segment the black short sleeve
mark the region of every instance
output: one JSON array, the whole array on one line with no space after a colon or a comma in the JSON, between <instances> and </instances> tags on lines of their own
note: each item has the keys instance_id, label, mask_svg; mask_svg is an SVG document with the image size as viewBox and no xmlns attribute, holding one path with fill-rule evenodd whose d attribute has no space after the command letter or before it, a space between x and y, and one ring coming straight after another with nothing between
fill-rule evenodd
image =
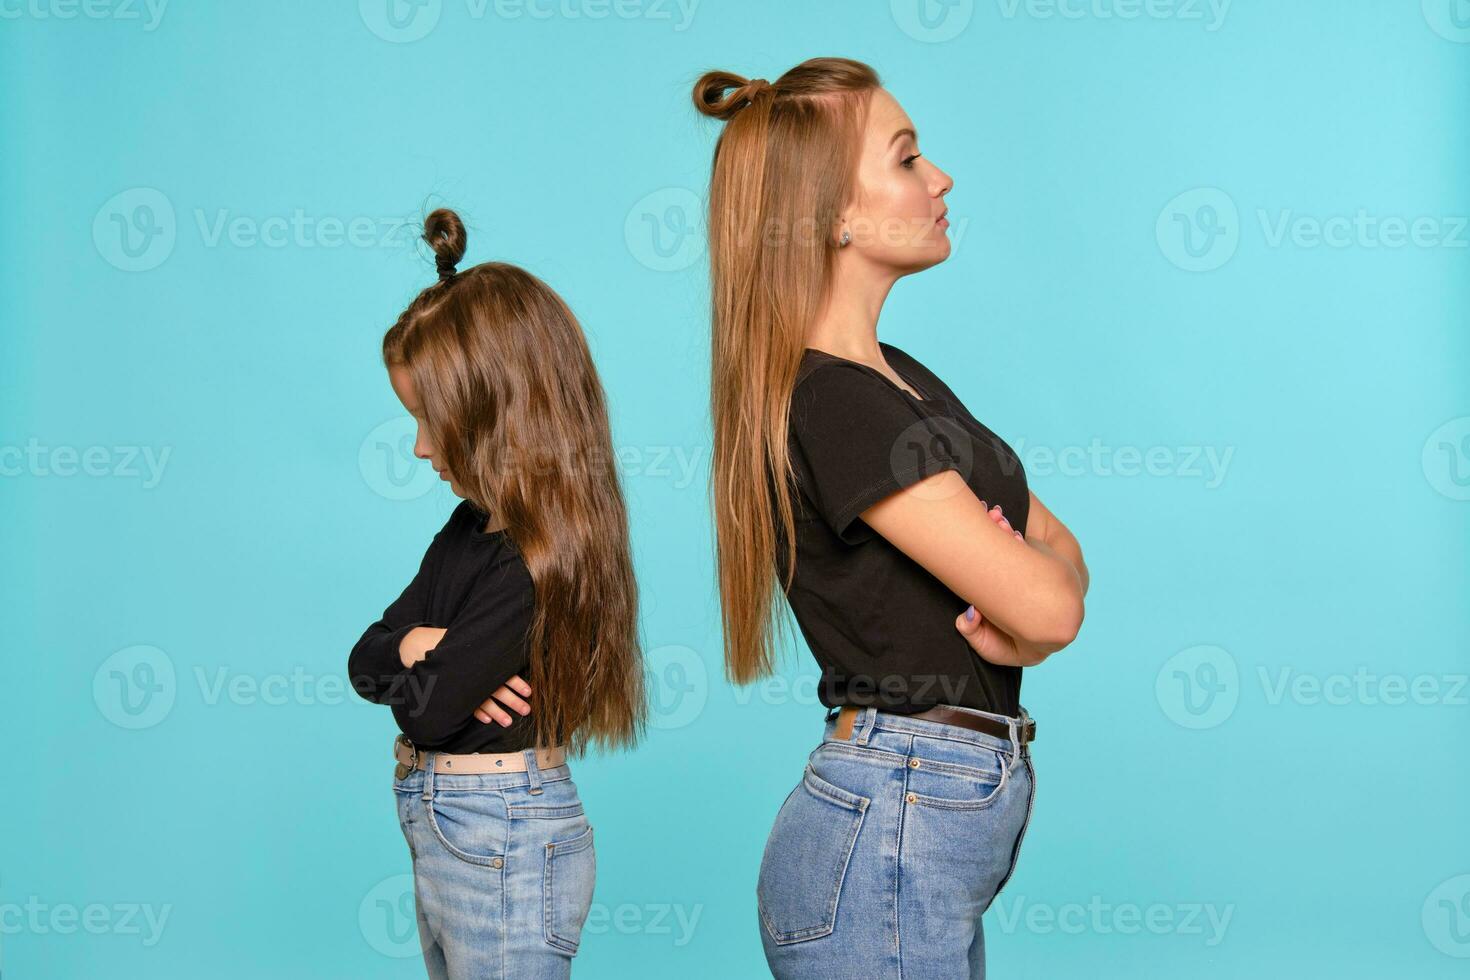
<instances>
[{"instance_id":1,"label":"black short sleeve","mask_svg":"<svg viewBox=\"0 0 1470 980\"><path fill-rule=\"evenodd\" d=\"M821 519L845 542L855 545L875 534L857 517L866 508L897 491L948 468L964 473L963 456L941 418L929 417L915 400L884 378L860 364L823 363L800 381L793 395L790 420L792 453L802 487Z\"/></svg>"}]
</instances>

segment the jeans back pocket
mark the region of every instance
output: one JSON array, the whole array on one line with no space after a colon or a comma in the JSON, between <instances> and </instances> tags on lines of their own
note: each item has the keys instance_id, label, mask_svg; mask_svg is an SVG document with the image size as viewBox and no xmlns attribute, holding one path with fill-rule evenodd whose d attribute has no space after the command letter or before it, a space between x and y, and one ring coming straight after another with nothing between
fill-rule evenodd
<instances>
[{"instance_id":1,"label":"jeans back pocket","mask_svg":"<svg viewBox=\"0 0 1470 980\"><path fill-rule=\"evenodd\" d=\"M758 911L764 928L777 945L824 937L835 928L840 894L854 848L870 800L825 781L808 764L800 784L787 796L778 813L764 851L757 886Z\"/></svg>"},{"instance_id":2,"label":"jeans back pocket","mask_svg":"<svg viewBox=\"0 0 1470 980\"><path fill-rule=\"evenodd\" d=\"M569 954L576 954L579 945L580 936L592 902L596 872L595 850L593 846L593 828L589 824L584 831L568 839L545 844L545 862L543 882L544 916L544 938L547 943Z\"/></svg>"}]
</instances>

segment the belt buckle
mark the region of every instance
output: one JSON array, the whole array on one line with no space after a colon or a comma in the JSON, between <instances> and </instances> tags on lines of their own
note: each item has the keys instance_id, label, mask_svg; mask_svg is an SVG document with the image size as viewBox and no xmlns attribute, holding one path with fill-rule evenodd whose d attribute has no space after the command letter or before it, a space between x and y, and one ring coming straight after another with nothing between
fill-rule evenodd
<instances>
[{"instance_id":1,"label":"belt buckle","mask_svg":"<svg viewBox=\"0 0 1470 980\"><path fill-rule=\"evenodd\" d=\"M410 749L411 755L410 761L406 763L399 761L395 767L395 778L401 780L416 768L418 760L416 746L405 736L399 736L399 741Z\"/></svg>"}]
</instances>

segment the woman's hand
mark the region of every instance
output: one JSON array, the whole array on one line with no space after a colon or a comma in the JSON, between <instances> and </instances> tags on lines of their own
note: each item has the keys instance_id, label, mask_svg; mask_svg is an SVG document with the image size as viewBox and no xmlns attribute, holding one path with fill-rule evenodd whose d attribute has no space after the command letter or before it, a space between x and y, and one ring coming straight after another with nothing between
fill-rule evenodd
<instances>
[{"instance_id":1,"label":"woman's hand","mask_svg":"<svg viewBox=\"0 0 1470 980\"><path fill-rule=\"evenodd\" d=\"M975 653L988 662L1000 665L1017 665L1019 652L1013 638L986 620L974 607L970 606L956 619L955 626L969 643Z\"/></svg>"},{"instance_id":2,"label":"woman's hand","mask_svg":"<svg viewBox=\"0 0 1470 980\"><path fill-rule=\"evenodd\" d=\"M507 728L514 720L501 706L502 704L511 708L523 716L529 714L531 706L522 698L530 696L532 690L529 684L518 675L513 675L506 684L499 687L474 713L475 717L482 722L488 724L494 721Z\"/></svg>"},{"instance_id":3,"label":"woman's hand","mask_svg":"<svg viewBox=\"0 0 1470 980\"><path fill-rule=\"evenodd\" d=\"M409 631L402 639L399 649L400 661L405 668L410 668L425 658L428 652L438 645L447 630L443 628L420 626Z\"/></svg>"},{"instance_id":4,"label":"woman's hand","mask_svg":"<svg viewBox=\"0 0 1470 980\"><path fill-rule=\"evenodd\" d=\"M991 624L972 605L956 619L955 626L982 659L999 665L1016 666L1030 666L1041 662L1043 655ZM1024 535L1012 528L1004 517L1000 504L986 510L988 516L998 525L1014 534L1022 543L1026 543Z\"/></svg>"},{"instance_id":5,"label":"woman's hand","mask_svg":"<svg viewBox=\"0 0 1470 980\"><path fill-rule=\"evenodd\" d=\"M1025 538L1022 533L1013 529L1007 520L1003 515L1001 505L997 504L987 510L987 514L993 522L1005 529L1010 531L1025 544ZM981 504L984 505L985 501L981 499Z\"/></svg>"}]
</instances>

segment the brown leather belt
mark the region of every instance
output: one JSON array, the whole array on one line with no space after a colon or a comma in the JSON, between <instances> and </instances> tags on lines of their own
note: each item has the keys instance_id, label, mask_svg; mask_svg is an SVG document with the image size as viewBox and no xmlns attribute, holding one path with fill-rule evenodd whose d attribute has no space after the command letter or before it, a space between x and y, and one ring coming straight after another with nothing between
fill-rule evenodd
<instances>
[{"instance_id":1,"label":"brown leather belt","mask_svg":"<svg viewBox=\"0 0 1470 980\"><path fill-rule=\"evenodd\" d=\"M428 759L435 758L435 773L464 774L479 774L527 771L526 761L522 751L498 753L449 753L418 750L406 736L399 734L394 740L394 756L398 763L395 769L395 778L402 779L415 769L428 769ZM537 748L536 763L541 770L565 764L565 745L551 748Z\"/></svg>"},{"instance_id":2,"label":"brown leather belt","mask_svg":"<svg viewBox=\"0 0 1470 980\"><path fill-rule=\"evenodd\" d=\"M920 719L969 729L1004 739L1010 739L1010 729L1006 724L994 719L957 710L947 706L940 705L920 712L903 714L893 713L901 717ZM838 712L835 736L842 740L850 739L855 719L861 709L854 706L843 706ZM1021 744L1025 744L1034 740L1036 735L1035 719L1028 718L1019 728Z\"/></svg>"}]
</instances>

